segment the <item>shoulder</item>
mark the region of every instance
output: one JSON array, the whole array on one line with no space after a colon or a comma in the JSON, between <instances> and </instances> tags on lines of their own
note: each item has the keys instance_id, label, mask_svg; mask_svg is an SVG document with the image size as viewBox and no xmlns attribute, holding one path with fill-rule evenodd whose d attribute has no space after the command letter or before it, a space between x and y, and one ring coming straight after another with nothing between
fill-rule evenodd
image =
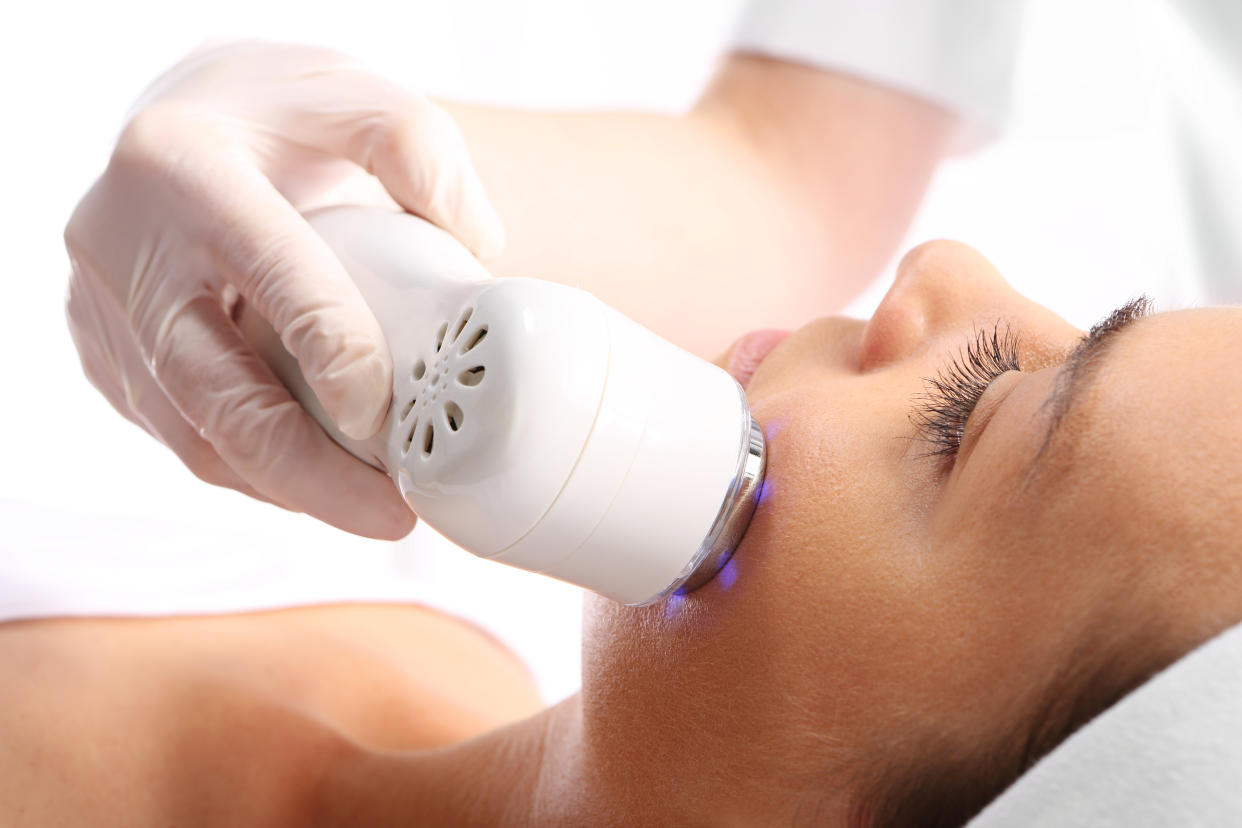
<instances>
[{"instance_id":1,"label":"shoulder","mask_svg":"<svg viewBox=\"0 0 1242 828\"><path fill-rule=\"evenodd\" d=\"M421 624L413 608L322 608L236 616L138 620L93 619L35 621L0 625L0 710L0 798L5 814L33 824L232 826L307 825L325 773L370 752L450 744L497 724L470 678L500 694L506 676L477 654L462 662L470 641L453 646L452 630ZM519 688L504 695L515 712L526 705ZM451 657L436 655L434 646L452 648Z\"/></svg>"},{"instance_id":2,"label":"shoulder","mask_svg":"<svg viewBox=\"0 0 1242 828\"><path fill-rule=\"evenodd\" d=\"M321 767L345 747L342 737L297 705L262 692L239 676L213 669L208 662L194 670L176 653L160 652L140 622L84 620L18 623L0 626L0 706L7 712L0 725L0 797L9 816L28 824L118 826L146 824L283 826L295 824L303 792L313 787Z\"/></svg>"}]
</instances>

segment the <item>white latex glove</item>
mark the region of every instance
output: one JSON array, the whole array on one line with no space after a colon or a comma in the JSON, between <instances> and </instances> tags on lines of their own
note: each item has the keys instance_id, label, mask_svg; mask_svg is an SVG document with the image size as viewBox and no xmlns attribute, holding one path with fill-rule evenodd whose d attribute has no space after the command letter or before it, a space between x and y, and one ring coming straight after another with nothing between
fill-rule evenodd
<instances>
[{"instance_id":1,"label":"white latex glove","mask_svg":"<svg viewBox=\"0 0 1242 828\"><path fill-rule=\"evenodd\" d=\"M387 476L355 459L329 439L246 343L233 323L239 300L251 303L276 329L335 423L349 436L364 438L376 432L389 405L392 365L379 325L335 256L298 212L320 203L349 178L373 174L397 203L449 230L481 257L496 253L503 244L503 230L473 170L461 134L447 114L427 99L384 80L344 55L322 48L243 42L202 48L165 73L143 96L119 138L107 169L78 205L64 232L72 267L68 300L69 325L88 377L121 413L167 444L198 477L309 514L356 534L394 539L407 533L415 520Z\"/></svg>"}]
</instances>

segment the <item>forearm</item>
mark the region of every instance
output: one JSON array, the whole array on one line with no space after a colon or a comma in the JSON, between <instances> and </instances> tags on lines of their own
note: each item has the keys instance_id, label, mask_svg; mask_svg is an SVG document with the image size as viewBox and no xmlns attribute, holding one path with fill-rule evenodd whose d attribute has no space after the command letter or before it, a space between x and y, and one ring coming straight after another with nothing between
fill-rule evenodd
<instances>
[{"instance_id":1,"label":"forearm","mask_svg":"<svg viewBox=\"0 0 1242 828\"><path fill-rule=\"evenodd\" d=\"M763 58L731 57L698 105L684 117L634 113L526 113L448 104L464 132L481 177L509 232L508 249L488 266L496 275L540 277L583 287L667 337L703 355L714 356L742 331L761 326L793 327L813 315L836 310L872 278L898 242L941 154L954 122L947 113L921 101L841 76Z\"/></svg>"}]
</instances>

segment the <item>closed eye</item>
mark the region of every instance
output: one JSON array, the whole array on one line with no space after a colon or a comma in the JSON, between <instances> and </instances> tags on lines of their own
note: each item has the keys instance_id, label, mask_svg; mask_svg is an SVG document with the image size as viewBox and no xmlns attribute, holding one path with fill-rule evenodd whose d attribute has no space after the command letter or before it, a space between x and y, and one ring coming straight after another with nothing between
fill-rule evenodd
<instances>
[{"instance_id":1,"label":"closed eye","mask_svg":"<svg viewBox=\"0 0 1242 828\"><path fill-rule=\"evenodd\" d=\"M976 330L973 338L934 377L924 378L925 390L916 400L910 416L919 438L929 446L926 455L940 457L950 464L958 454L967 421L984 393L994 380L1010 371L1020 371L1018 339L1009 326L997 322L990 331Z\"/></svg>"}]
</instances>

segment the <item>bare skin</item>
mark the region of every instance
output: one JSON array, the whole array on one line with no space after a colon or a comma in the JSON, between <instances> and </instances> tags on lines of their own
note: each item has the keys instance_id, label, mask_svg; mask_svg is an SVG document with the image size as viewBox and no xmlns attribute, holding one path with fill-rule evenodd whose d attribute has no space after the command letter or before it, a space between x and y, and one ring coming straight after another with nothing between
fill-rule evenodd
<instances>
[{"instance_id":1,"label":"bare skin","mask_svg":"<svg viewBox=\"0 0 1242 828\"><path fill-rule=\"evenodd\" d=\"M93 621L60 624L63 671L93 675L96 686L30 667L33 650L19 626L0 640L4 676L21 676L26 699L44 699L42 723L93 698L61 741L26 735L26 745L75 746L35 764L29 751L0 752L7 803L16 790L47 807L89 804L98 824L115 809L145 807L152 821L198 814L183 824L457 825L846 824L862 783L893 766L928 766L990 747L992 762L1021 767L1009 746L1056 715L1059 701L1098 691L1100 705L1242 618L1242 516L1236 506L1242 487L1242 387L1233 358L1242 344L1242 309L1201 309L1141 318L1116 336L1045 447L1053 407L1046 403L1081 332L1013 292L975 251L953 243L932 243L908 254L889 294L870 322L822 319L793 334L762 363L746 390L770 441L769 491L727 576L674 603L637 610L593 599L586 616L583 693L559 706L448 748L394 751L363 738L342 711L387 723L391 713L367 714L377 685L346 683L342 705L329 705L274 680L244 637L220 642L222 662L163 657L161 649L119 642L106 653L91 645ZM956 459L932 458L910 422L912 400L975 333L999 322L1019 335L1022 370L1003 373L989 384L966 421ZM114 763L118 745L138 733L149 749L121 754L130 763L107 775L78 763L82 744L100 745L99 762ZM342 654L304 649L306 676L341 677ZM123 704L134 673L112 667L141 663L151 704ZM341 632L345 654L370 647L366 625ZM162 646L175 654L184 638L169 632ZM231 823L204 805L228 803ZM248 659L250 685L232 678ZM197 726L209 709L212 727Z\"/></svg>"},{"instance_id":2,"label":"bare skin","mask_svg":"<svg viewBox=\"0 0 1242 828\"><path fill-rule=\"evenodd\" d=\"M894 251L961 124L951 112L915 97L844 75L753 55L728 55L708 89L687 113L674 115L626 111L588 112L532 112L440 102L461 128L483 184L507 229L504 253L485 262L492 275L534 277L581 287L673 342L708 359L728 344L742 326L793 327L806 323L820 308L839 308L872 282ZM296 204L303 211L325 204L360 201L398 207L374 178L355 168L328 194ZM685 324L686 307L700 308L693 325Z\"/></svg>"},{"instance_id":3,"label":"bare skin","mask_svg":"<svg viewBox=\"0 0 1242 828\"><path fill-rule=\"evenodd\" d=\"M340 744L377 751L423 749L452 744L536 712L541 706L528 672L502 645L472 626L428 609L407 606L341 605L239 615L150 620L93 619L33 621L0 625L0 705L10 713L0 727L0 822L9 826L107 825L285 825L302 806L315 775Z\"/></svg>"},{"instance_id":4,"label":"bare skin","mask_svg":"<svg viewBox=\"0 0 1242 828\"><path fill-rule=\"evenodd\" d=\"M392 364L376 324L339 264L298 213L341 202L400 206L439 222L482 253L500 247L500 229L479 214L485 188L508 229L509 252L487 263L496 275L541 278L585 288L677 344L704 356L716 353L743 324L797 326L813 307L838 306L872 280L892 252L958 125L954 115L925 101L853 79L755 55L729 55L701 100L687 113L602 112L542 113L450 105L451 116L339 54L315 47L243 41L198 49L155 81L121 132L108 165L78 205L64 231L72 267L67 315L87 376L121 414L160 439L200 478L308 514L358 535L395 540L409 533L414 519L387 479L331 442L264 366L234 326L243 302L273 323L332 417L351 435L371 435L387 412ZM466 185L456 120L477 163L483 185Z\"/></svg>"},{"instance_id":5,"label":"bare skin","mask_svg":"<svg viewBox=\"0 0 1242 828\"><path fill-rule=\"evenodd\" d=\"M490 768L512 750L540 769L518 773L492 797L475 789L477 824L514 821L514 802L529 796L528 824L847 824L860 784L894 765L925 765L992 747L1017 776L1022 758L993 740L1019 744L1067 699L1096 693L1102 704L1242 618L1242 517L1235 505L1242 490L1242 389L1232 357L1242 343L1242 309L1210 309L1164 314L1136 322L1121 335L1033 468L1049 426L1048 396L1080 332L1012 291L979 255L961 245L934 242L909 254L891 291L869 324L826 318L795 333L767 358L747 389L771 442L770 496L755 517L728 581L718 579L675 606L632 609L597 600L588 607L582 698L438 758L363 759L339 797L367 799L377 822L426 807L443 766ZM914 437L910 401L974 333L1000 321L1019 333L1025 371L1003 374L990 385L967 422L958 459L948 467Z\"/></svg>"},{"instance_id":6,"label":"bare skin","mask_svg":"<svg viewBox=\"0 0 1242 828\"><path fill-rule=\"evenodd\" d=\"M690 113L674 116L632 112L532 113L445 104L462 129L487 192L506 225L509 240L504 254L486 264L496 276L534 276L581 287L673 342L707 358L720 352L743 327L797 327L825 308L839 308L873 281L893 254L959 124L952 114L925 101L843 75L750 55L728 56L709 89ZM686 324L685 308L699 308L692 325Z\"/></svg>"}]
</instances>

